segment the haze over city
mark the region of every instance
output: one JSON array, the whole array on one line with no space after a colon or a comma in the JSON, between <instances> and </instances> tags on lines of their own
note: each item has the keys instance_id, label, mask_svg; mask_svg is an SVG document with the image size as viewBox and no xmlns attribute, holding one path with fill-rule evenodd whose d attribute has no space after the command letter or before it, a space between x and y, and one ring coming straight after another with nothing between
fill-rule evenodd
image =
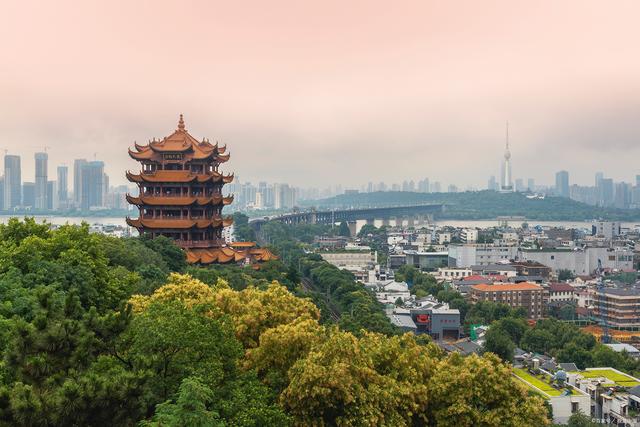
<instances>
[{"instance_id":1,"label":"haze over city","mask_svg":"<svg viewBox=\"0 0 640 427\"><path fill-rule=\"evenodd\" d=\"M508 1L478 2L322 2L312 7L291 1L247 4L220 2L62 2L5 2L0 36L5 42L0 67L2 149L22 156L24 179L34 176L33 154L49 146L50 165L71 164L78 157L103 159L112 184L125 184L124 170L137 168L125 151L134 143L167 135L175 128L179 112L185 114L186 128L196 137L229 144L233 159L225 168L247 181L289 182L301 186L358 186L371 181L398 182L426 177L462 187L486 188L487 177L500 174L506 120L510 122L513 177L534 178L538 184L553 184L556 170L569 170L572 182L593 185L594 172L601 171L616 180L633 181L637 173L640 60L637 53L639 3L630 1L610 3L590 1L543 2Z\"/></svg>"}]
</instances>

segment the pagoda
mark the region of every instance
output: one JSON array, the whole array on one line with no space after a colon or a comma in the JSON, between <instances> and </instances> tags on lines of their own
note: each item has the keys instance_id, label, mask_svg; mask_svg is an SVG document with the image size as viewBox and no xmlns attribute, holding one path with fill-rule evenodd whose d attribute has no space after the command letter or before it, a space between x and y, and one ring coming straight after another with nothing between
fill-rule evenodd
<instances>
[{"instance_id":1,"label":"pagoda","mask_svg":"<svg viewBox=\"0 0 640 427\"><path fill-rule=\"evenodd\" d=\"M266 261L276 257L266 249L257 248L254 242L238 242L227 245L222 235L223 228L232 225L233 219L222 215L223 207L232 203L234 197L222 195L222 186L233 181L233 174L224 174L219 171L219 166L230 159L225 146L221 147L206 140L198 141L186 131L182 114L177 129L170 135L160 140L152 139L145 145L135 144L135 150L129 150L129 155L141 164L141 171L137 175L127 171L127 179L138 185L139 195L135 197L127 194L127 201L139 208L139 219L127 218L127 223L138 230L140 234L152 238L163 236L171 238L184 249L189 263L218 263Z\"/></svg>"}]
</instances>

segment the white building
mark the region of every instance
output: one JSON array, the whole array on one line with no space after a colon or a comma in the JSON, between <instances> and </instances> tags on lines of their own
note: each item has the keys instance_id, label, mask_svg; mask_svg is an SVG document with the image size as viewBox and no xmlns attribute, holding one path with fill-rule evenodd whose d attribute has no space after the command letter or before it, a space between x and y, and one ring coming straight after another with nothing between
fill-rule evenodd
<instances>
[{"instance_id":1,"label":"white building","mask_svg":"<svg viewBox=\"0 0 640 427\"><path fill-rule=\"evenodd\" d=\"M521 248L519 251L519 259L526 261L537 261L551 268L555 271L563 269L568 270L577 275L590 275L597 269L600 261L602 268L616 270L629 270L633 269L633 251L626 248L588 247L584 249L529 249Z\"/></svg>"},{"instance_id":2,"label":"white building","mask_svg":"<svg viewBox=\"0 0 640 427\"><path fill-rule=\"evenodd\" d=\"M516 258L518 251L517 245L472 244L452 244L448 246L449 258L449 266L454 267L469 267L473 265L485 265L508 261Z\"/></svg>"},{"instance_id":3,"label":"white building","mask_svg":"<svg viewBox=\"0 0 640 427\"><path fill-rule=\"evenodd\" d=\"M621 235L621 222L598 221L593 226L594 235L599 237L603 237L609 239L616 237Z\"/></svg>"},{"instance_id":4,"label":"white building","mask_svg":"<svg viewBox=\"0 0 640 427\"><path fill-rule=\"evenodd\" d=\"M478 230L476 229L462 229L460 233L460 238L462 242L467 243L473 243L477 242L478 238Z\"/></svg>"}]
</instances>

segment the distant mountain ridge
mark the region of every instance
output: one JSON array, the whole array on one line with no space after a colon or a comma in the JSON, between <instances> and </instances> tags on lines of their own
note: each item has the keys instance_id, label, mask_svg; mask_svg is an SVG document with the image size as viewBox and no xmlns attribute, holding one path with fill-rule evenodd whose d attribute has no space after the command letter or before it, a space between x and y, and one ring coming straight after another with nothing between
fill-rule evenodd
<instances>
[{"instance_id":1,"label":"distant mountain ridge","mask_svg":"<svg viewBox=\"0 0 640 427\"><path fill-rule=\"evenodd\" d=\"M627 209L605 208L592 206L565 198L548 196L543 199L537 198L527 198L525 193L501 193L485 190L485 191L450 193L381 192L344 194L330 198L312 201L305 201L301 206L306 207L314 206L319 209L379 207L420 204L446 204L445 211L439 217L449 219L464 219L473 220L494 219L499 216L522 216L527 219L557 221L586 220L600 219L604 220L633 221L640 221L640 209Z\"/></svg>"}]
</instances>

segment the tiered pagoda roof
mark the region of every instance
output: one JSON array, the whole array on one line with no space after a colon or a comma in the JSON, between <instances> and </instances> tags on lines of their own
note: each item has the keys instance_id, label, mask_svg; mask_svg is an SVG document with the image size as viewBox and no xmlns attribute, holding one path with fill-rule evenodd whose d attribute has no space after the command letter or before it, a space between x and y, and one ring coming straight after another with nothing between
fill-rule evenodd
<instances>
[{"instance_id":1,"label":"tiered pagoda roof","mask_svg":"<svg viewBox=\"0 0 640 427\"><path fill-rule=\"evenodd\" d=\"M150 183L189 183L196 182L200 183L211 182L221 182L225 184L233 182L234 175L232 174L224 175L214 171L210 174L194 174L185 170L159 170L157 171L148 173L134 174L130 172L126 173L127 179L132 182L139 183L147 182Z\"/></svg>"},{"instance_id":2,"label":"tiered pagoda roof","mask_svg":"<svg viewBox=\"0 0 640 427\"><path fill-rule=\"evenodd\" d=\"M231 217L224 218L220 217L204 219L174 219L170 218L150 219L136 219L126 218L127 224L140 230L147 229L180 229L180 230L193 228L200 229L226 227L232 225L233 221Z\"/></svg>"},{"instance_id":3,"label":"tiered pagoda roof","mask_svg":"<svg viewBox=\"0 0 640 427\"><path fill-rule=\"evenodd\" d=\"M177 129L170 135L161 140L156 140L155 138L145 145L135 143L135 147L136 151L129 150L129 155L134 159L139 161L152 159L155 153L174 153L178 152L191 154L193 160L203 160L215 157L217 161L221 163L229 160L230 154L224 154L226 150L226 146L220 147L216 144L212 144L206 139L198 141L186 131L184 121L181 115Z\"/></svg>"},{"instance_id":4,"label":"tiered pagoda roof","mask_svg":"<svg viewBox=\"0 0 640 427\"><path fill-rule=\"evenodd\" d=\"M210 143L206 138L199 142L186 131L182 114L177 127L171 135L160 140L154 139L145 145L135 143L135 150L129 150L130 157L142 163L142 171L138 174L127 172L128 180L137 184L140 191L138 196L126 195L127 202L139 208L140 216L136 219L127 218L127 223L153 238L163 236L174 239L185 251L188 263L260 262L278 258L268 250L256 247L255 242L241 242L226 244L221 229L233 225L233 218L221 216L222 209L233 202L233 196L223 196L221 192L224 185L233 181L235 175L218 173L218 166L230 159L225 147Z\"/></svg>"},{"instance_id":5,"label":"tiered pagoda roof","mask_svg":"<svg viewBox=\"0 0 640 427\"><path fill-rule=\"evenodd\" d=\"M192 263L210 264L211 263L236 263L246 260L250 260L256 262L264 262L277 259L279 258L268 250L263 248L257 248L253 242L238 242L241 245L235 244L219 248L195 249L186 249L187 262ZM250 246L242 246L246 243L250 243Z\"/></svg>"}]
</instances>

